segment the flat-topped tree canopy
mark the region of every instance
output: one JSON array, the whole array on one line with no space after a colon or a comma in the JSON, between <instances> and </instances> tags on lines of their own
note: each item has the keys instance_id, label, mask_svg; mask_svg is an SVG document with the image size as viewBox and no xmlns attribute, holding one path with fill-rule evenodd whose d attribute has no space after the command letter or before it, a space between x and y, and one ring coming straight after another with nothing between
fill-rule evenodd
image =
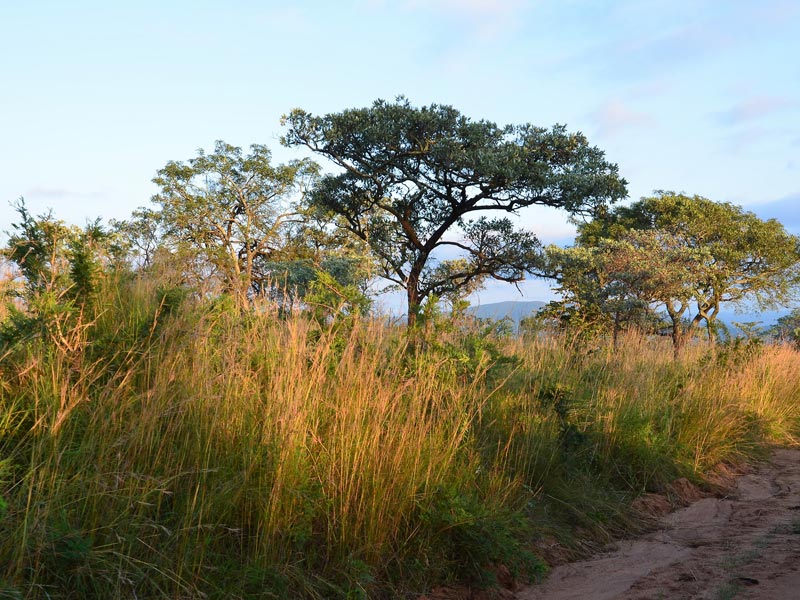
<instances>
[{"instance_id":1,"label":"flat-topped tree canopy","mask_svg":"<svg viewBox=\"0 0 800 600\"><path fill-rule=\"evenodd\" d=\"M413 323L418 309L427 298L473 288L487 277L514 283L523 280L526 273L535 272L540 259L540 244L533 233L515 228L508 218L490 218L491 210L515 214L521 209L535 204L565 209L571 214L595 214L599 208L626 196L626 181L619 177L617 165L607 162L602 151L588 143L581 133L568 133L562 124L548 129L527 124L500 126L485 120L473 121L451 106L437 104L416 108L401 96L395 102L375 101L371 107L315 116L297 108L283 119L288 129L282 143L289 146L305 146L331 160L342 171L322 177L308 199L315 207L339 216L339 224L367 243L379 260L382 276L407 290L409 324ZM463 258L439 262L431 257L435 250L453 246Z\"/></svg>"}]
</instances>

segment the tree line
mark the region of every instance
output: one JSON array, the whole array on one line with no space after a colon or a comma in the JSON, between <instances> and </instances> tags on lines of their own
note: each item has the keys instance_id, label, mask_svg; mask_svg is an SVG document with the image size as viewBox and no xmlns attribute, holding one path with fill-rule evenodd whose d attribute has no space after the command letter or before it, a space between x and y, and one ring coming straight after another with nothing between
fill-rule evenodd
<instances>
[{"instance_id":1,"label":"tree line","mask_svg":"<svg viewBox=\"0 0 800 600\"><path fill-rule=\"evenodd\" d=\"M616 335L627 328L659 328L666 322L676 352L702 327L712 336L721 305L754 302L763 308L791 302L800 280L800 241L775 220L764 220L731 204L664 190L628 205L616 204L627 197L627 183L601 150L564 126L498 125L486 120L472 120L446 104L415 107L403 96L392 102L378 100L368 107L319 116L297 109L282 118L284 146L305 148L326 161L326 170L308 158L275 166L268 147L254 144L247 152L223 142L187 161L169 161L153 178L159 189L150 207L137 209L129 219L102 226L98 221L83 228L69 227L49 214L32 216L21 201L17 206L20 222L13 224L3 256L18 267L27 299L51 294L53 302L91 302L93 281L106 269L119 267L150 272L205 297L225 297L244 310L257 299L320 306L326 315L366 311L376 279L405 292L408 326L414 326L423 307L444 300L454 303L492 279L516 284L530 276L554 278L563 297L542 315L561 326ZM579 228L573 247L543 247L533 232L517 227L510 217L533 205L560 208Z\"/></svg>"}]
</instances>

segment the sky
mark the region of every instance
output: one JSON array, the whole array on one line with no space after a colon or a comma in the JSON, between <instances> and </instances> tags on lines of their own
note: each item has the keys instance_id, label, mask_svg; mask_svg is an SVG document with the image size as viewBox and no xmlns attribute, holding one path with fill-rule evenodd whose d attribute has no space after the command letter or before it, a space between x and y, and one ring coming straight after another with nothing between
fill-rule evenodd
<instances>
[{"instance_id":1,"label":"sky","mask_svg":"<svg viewBox=\"0 0 800 600\"><path fill-rule=\"evenodd\" d=\"M10 204L22 196L34 214L51 209L57 217L78 225L98 217L123 219L157 192L151 179L169 160L187 160L220 139L243 148L255 143L269 145L276 163L300 157L300 150L280 147L280 116L297 107L316 113L336 112L404 94L414 105L449 104L471 117L506 124L565 125L602 149L628 181L631 200L665 189L731 202L770 218L779 218L793 234L800 231L800 0L407 0L269 1L143 0L124 2L84 0L0 0L0 231L7 231L16 216ZM520 216L520 225L534 231L544 243L570 244L575 233L564 212L532 209ZM543 281L522 283L522 295L508 284L490 284L476 301L551 299L552 293Z\"/></svg>"}]
</instances>

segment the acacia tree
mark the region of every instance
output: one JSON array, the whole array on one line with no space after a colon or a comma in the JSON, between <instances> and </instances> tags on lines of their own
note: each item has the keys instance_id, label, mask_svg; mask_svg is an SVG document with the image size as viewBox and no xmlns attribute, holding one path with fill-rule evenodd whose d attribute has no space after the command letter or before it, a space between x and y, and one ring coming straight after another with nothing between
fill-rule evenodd
<instances>
[{"instance_id":1,"label":"acacia tree","mask_svg":"<svg viewBox=\"0 0 800 600\"><path fill-rule=\"evenodd\" d=\"M645 198L627 207L618 207L599 218L579 226L578 245L585 247L602 247L610 241L618 241L606 264L609 276L624 282L630 292L665 309L672 323L672 338L677 352L683 344L704 321L711 331L722 304L754 302L764 309L789 302L800 280L800 239L787 233L782 225L774 219L763 221L755 215L729 203L718 203L699 196L688 196L671 192L657 192L656 196Z\"/></svg>"},{"instance_id":2,"label":"acacia tree","mask_svg":"<svg viewBox=\"0 0 800 600\"><path fill-rule=\"evenodd\" d=\"M316 165L308 160L294 161L284 165L272 166L270 150L264 145L252 145L246 156L240 148L218 141L213 153L207 154L202 150L186 163L171 161L152 180L162 189L152 200L161 207L158 213L140 213L146 216L156 216L164 229L164 239L179 247L190 248L189 255L199 261L207 274L220 278L223 292L230 294L242 307L267 274L259 269L277 259L286 244L289 224L299 218L297 210L291 204L292 197L300 191L304 183L316 173Z\"/></svg>"},{"instance_id":3,"label":"acacia tree","mask_svg":"<svg viewBox=\"0 0 800 600\"><path fill-rule=\"evenodd\" d=\"M394 103L378 100L370 107L317 116L298 109L283 118L288 130L282 142L289 146L304 146L332 161L341 171L322 177L308 198L312 204L339 217L339 224L369 246L379 262L379 275L406 290L409 325L413 324L421 305L432 296L445 297L488 277L516 284L540 263L540 243L531 232L515 229L509 218L488 218L490 212L517 213L526 206L541 205L563 208L572 213L591 213L598 207L626 196L626 182L619 177L617 166L606 161L603 152L589 145L584 135L568 133L562 125L547 129L526 125L501 127L486 120L472 121L450 106L438 105L417 108L401 97ZM448 247L460 254L456 262L436 260L436 252Z\"/></svg>"}]
</instances>

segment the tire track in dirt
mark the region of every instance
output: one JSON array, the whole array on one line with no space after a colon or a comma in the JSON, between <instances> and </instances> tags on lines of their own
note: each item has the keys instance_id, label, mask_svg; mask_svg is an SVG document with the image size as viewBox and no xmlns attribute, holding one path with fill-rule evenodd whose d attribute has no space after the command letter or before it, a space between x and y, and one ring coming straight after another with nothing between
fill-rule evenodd
<instances>
[{"instance_id":1,"label":"tire track in dirt","mask_svg":"<svg viewBox=\"0 0 800 600\"><path fill-rule=\"evenodd\" d=\"M660 529L633 540L619 542L613 550L588 560L555 567L544 584L526 588L517 593L518 600L652 600L660 599L725 600L733 599L800 600L800 450L782 449L774 452L771 461L751 473L741 476L726 498L704 498L663 518Z\"/></svg>"}]
</instances>

